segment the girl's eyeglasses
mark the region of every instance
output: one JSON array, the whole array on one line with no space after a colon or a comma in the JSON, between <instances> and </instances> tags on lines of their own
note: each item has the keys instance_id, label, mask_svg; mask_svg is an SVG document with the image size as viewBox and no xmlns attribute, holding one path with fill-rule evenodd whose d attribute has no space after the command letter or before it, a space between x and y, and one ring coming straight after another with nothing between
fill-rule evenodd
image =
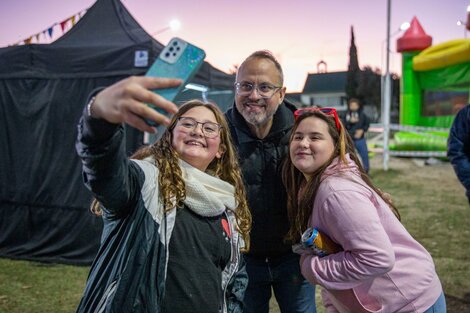
<instances>
[{"instance_id":1,"label":"girl's eyeglasses","mask_svg":"<svg viewBox=\"0 0 470 313\"><path fill-rule=\"evenodd\" d=\"M334 116L336 126L339 131L341 127L341 126L337 112L335 108L331 108L323 107L325 108L311 107L307 107L309 108L305 108L299 109L294 112L294 116L296 120L301 115L308 112L321 112L327 115L331 115Z\"/></svg>"},{"instance_id":2,"label":"girl's eyeglasses","mask_svg":"<svg viewBox=\"0 0 470 313\"><path fill-rule=\"evenodd\" d=\"M178 122L177 121L177 126L191 131L197 128L197 127L200 123L202 126L202 131L205 137L208 138L214 138L218 136L222 127L220 124L212 122L199 122L194 119L195 118L181 116L177 118Z\"/></svg>"}]
</instances>

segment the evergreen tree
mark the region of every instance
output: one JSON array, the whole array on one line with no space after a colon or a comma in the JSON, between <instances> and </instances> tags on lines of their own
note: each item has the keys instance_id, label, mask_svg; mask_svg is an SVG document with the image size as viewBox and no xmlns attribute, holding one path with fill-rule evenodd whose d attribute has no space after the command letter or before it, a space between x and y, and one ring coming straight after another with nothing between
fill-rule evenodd
<instances>
[{"instance_id":1,"label":"evergreen tree","mask_svg":"<svg viewBox=\"0 0 470 313\"><path fill-rule=\"evenodd\" d=\"M358 92L359 76L361 71L359 67L357 53L357 49L355 44L355 40L353 26L351 26L351 40L349 52L349 63L348 67L347 78L346 93L348 98L359 98Z\"/></svg>"}]
</instances>

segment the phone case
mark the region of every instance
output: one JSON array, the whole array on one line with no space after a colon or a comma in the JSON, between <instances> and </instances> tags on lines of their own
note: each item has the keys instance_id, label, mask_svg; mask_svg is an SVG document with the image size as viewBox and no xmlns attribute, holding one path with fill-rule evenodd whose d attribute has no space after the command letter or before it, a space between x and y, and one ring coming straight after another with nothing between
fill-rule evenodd
<instances>
[{"instance_id":1,"label":"phone case","mask_svg":"<svg viewBox=\"0 0 470 313\"><path fill-rule=\"evenodd\" d=\"M188 82L196 73L203 63L205 56L205 52L201 49L179 38L176 37L171 39L161 52L156 60L149 69L146 74L146 76L171 78L177 78L183 81L181 85L175 88L161 89L160 88L153 91L170 101L174 101L179 92L183 89Z\"/></svg>"}]
</instances>

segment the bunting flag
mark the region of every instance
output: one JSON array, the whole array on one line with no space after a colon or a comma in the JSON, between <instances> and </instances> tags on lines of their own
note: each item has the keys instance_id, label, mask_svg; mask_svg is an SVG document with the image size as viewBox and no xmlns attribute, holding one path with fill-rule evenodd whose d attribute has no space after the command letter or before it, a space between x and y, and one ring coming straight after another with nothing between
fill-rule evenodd
<instances>
[{"instance_id":1,"label":"bunting flag","mask_svg":"<svg viewBox=\"0 0 470 313\"><path fill-rule=\"evenodd\" d=\"M53 26L49 27L47 31L48 31L49 37L52 38L53 30L53 28L54 24Z\"/></svg>"},{"instance_id":2,"label":"bunting flag","mask_svg":"<svg viewBox=\"0 0 470 313\"><path fill-rule=\"evenodd\" d=\"M66 23L67 25L68 19L65 20L60 23L60 25L61 29L63 34L64 34Z\"/></svg>"},{"instance_id":3,"label":"bunting flag","mask_svg":"<svg viewBox=\"0 0 470 313\"><path fill-rule=\"evenodd\" d=\"M70 28L74 26L78 20L82 18L84 16L88 9L86 9L81 11L66 19L59 23L55 23L43 31L31 36L26 39L22 40L11 45L11 46L15 46L20 44L22 43L27 44L31 44L33 37L37 38L36 39L37 44L38 43L40 42L40 35L43 34L43 37L46 38L46 32L51 40L53 37L54 27L58 25L60 25L62 32L62 36L65 32L67 27L67 25L70 20L72 26L68 28Z\"/></svg>"}]
</instances>

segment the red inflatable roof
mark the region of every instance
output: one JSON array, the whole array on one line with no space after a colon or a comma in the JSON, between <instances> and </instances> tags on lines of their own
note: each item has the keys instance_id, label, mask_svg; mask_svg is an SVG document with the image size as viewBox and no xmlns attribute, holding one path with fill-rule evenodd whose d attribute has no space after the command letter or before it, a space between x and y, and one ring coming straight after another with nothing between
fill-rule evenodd
<instances>
[{"instance_id":1,"label":"red inflatable roof","mask_svg":"<svg viewBox=\"0 0 470 313\"><path fill-rule=\"evenodd\" d=\"M410 51L418 51L423 50L427 48L432 45L432 37L426 34L424 30L416 17L413 17L409 27L404 34L404 35L397 40L397 52Z\"/></svg>"}]
</instances>

